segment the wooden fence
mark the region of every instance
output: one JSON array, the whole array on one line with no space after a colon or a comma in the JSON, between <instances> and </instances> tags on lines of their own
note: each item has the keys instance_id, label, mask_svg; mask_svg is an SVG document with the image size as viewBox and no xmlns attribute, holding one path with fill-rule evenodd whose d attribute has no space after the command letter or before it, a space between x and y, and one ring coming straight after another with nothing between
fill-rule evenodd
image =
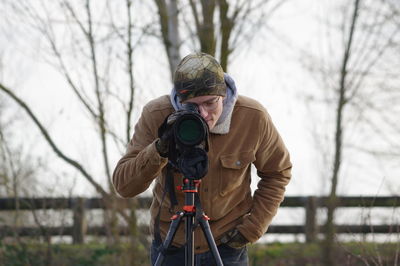
<instances>
[{"instance_id":1,"label":"wooden fence","mask_svg":"<svg viewBox=\"0 0 400 266\"><path fill-rule=\"evenodd\" d=\"M32 211L39 210L69 210L73 212L73 221L72 226L38 227L19 227L3 225L0 224L0 237L26 236L72 236L74 243L84 243L85 235L91 235L103 236L107 234L105 226L87 226L86 213L88 210L101 209L105 209L105 205L101 198L21 198L17 199L11 198L0 198L0 219L4 211L28 210ZM286 197L281 206L283 208L305 208L305 222L301 225L271 225L268 230L268 234L305 234L306 241L311 242L316 240L318 234L325 230L317 224L317 209L326 207L327 203L327 197L293 197ZM400 207L400 197L338 197L337 206L339 208L355 207L362 208L371 208L375 207L394 208ZM388 224L372 225L368 224L360 225L344 224L346 225L336 225L337 233L365 234L372 233L379 233L388 234L399 233L400 228L400 224ZM149 209L151 198L138 198L137 204L139 209ZM122 205L128 207L132 200L124 199L118 199ZM122 236L128 234L127 228L122 227L119 231Z\"/></svg>"}]
</instances>

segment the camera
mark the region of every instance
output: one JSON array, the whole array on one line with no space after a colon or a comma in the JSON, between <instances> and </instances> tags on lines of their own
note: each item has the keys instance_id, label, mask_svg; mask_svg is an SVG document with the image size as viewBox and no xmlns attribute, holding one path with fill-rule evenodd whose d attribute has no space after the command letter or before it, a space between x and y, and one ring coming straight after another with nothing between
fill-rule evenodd
<instances>
[{"instance_id":1,"label":"camera","mask_svg":"<svg viewBox=\"0 0 400 266\"><path fill-rule=\"evenodd\" d=\"M200 179L205 176L208 170L208 158L207 154L208 148L208 143L209 129L207 124L200 114L197 105L192 103L182 104L183 110L174 113L177 117L172 125L172 134L168 154L169 162L181 173L187 178L192 179Z\"/></svg>"}]
</instances>

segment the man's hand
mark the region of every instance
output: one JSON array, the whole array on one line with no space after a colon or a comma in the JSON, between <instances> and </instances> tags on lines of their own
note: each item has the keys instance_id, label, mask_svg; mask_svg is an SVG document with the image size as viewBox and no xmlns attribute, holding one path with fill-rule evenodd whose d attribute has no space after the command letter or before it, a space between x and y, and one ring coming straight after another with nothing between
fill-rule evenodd
<instances>
[{"instance_id":1,"label":"man's hand","mask_svg":"<svg viewBox=\"0 0 400 266\"><path fill-rule=\"evenodd\" d=\"M168 157L169 147L169 143L171 138L173 134L173 125L176 120L180 115L183 111L177 111L172 113L171 113L164 121L161 125L158 130L158 135L159 139L156 143L156 148L160 155L160 156L164 157Z\"/></svg>"},{"instance_id":2,"label":"man's hand","mask_svg":"<svg viewBox=\"0 0 400 266\"><path fill-rule=\"evenodd\" d=\"M237 229L233 229L224 235L224 236L221 240L221 242L229 246L229 247L236 248L236 249L241 248L247 245L249 242Z\"/></svg>"}]
</instances>

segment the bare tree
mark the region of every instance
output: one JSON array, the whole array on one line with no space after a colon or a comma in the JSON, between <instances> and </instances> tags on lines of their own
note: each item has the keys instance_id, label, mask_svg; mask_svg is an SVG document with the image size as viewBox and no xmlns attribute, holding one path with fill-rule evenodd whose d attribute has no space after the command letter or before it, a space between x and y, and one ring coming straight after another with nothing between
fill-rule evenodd
<instances>
[{"instance_id":1,"label":"bare tree","mask_svg":"<svg viewBox=\"0 0 400 266\"><path fill-rule=\"evenodd\" d=\"M34 155L28 152L36 146L28 140L17 140L13 138L15 134L14 128L16 123L22 119L19 111L12 112L6 104L3 105L2 98L0 98L0 187L0 197L11 198L14 200L15 209L2 216L0 223L3 228L12 234L13 238L13 242L17 243L21 248L25 248L24 242L20 236L20 228L28 224L31 216L27 213L21 210L20 202L23 197L27 197L37 195L39 191L43 191L47 189L46 185L41 185L38 176L45 171L44 166L41 162L45 158L38 158ZM32 214L36 214L35 210L32 210Z\"/></svg>"},{"instance_id":2,"label":"bare tree","mask_svg":"<svg viewBox=\"0 0 400 266\"><path fill-rule=\"evenodd\" d=\"M346 39L342 61L342 65L340 69L340 76L337 101L336 107L337 107L336 115L335 138L335 148L332 173L331 182L331 188L329 196L327 211L326 232L326 236L324 249L326 265L335 265L335 260L334 255L335 255L333 243L334 243L335 230L334 223L334 213L337 202L337 187L342 157L343 125L343 116L344 108L348 100L345 94L348 87L346 86L349 70L349 64L352 48L353 39L355 26L358 18L359 6L359 0L354 1L353 14L351 17L350 30L348 31L348 35Z\"/></svg>"},{"instance_id":3,"label":"bare tree","mask_svg":"<svg viewBox=\"0 0 400 266\"><path fill-rule=\"evenodd\" d=\"M0 221L3 224L11 224L13 227L13 233L16 241L19 241L19 235L17 229L21 223L21 214L19 210L18 200L20 196L26 194L23 184L29 184L31 188L35 187L35 181L32 175L34 171L22 151L21 147L14 147L14 145L22 145L19 143L13 145L9 139L9 130L11 123L11 119L7 119L2 115L0 115L0 195L3 197L14 197L16 202L16 209L12 216L3 217ZM0 101L0 106L1 114L4 114L5 107ZM10 222L9 218L13 219Z\"/></svg>"},{"instance_id":4,"label":"bare tree","mask_svg":"<svg viewBox=\"0 0 400 266\"><path fill-rule=\"evenodd\" d=\"M161 32L161 36L163 43L168 59L170 70L172 80L173 74L181 58L180 55L180 49L181 43L179 33L179 22L178 17L179 13L178 4L178 0L155 0L157 7L159 17L159 21Z\"/></svg>"},{"instance_id":5,"label":"bare tree","mask_svg":"<svg viewBox=\"0 0 400 266\"><path fill-rule=\"evenodd\" d=\"M378 2L354 0L350 9L347 2L339 4L338 13L328 10L332 14L341 14L342 20L340 26L336 26L338 22L331 17L327 18L329 23L324 24L326 35L330 38L323 50L328 52L319 58L307 52L306 66L319 79L323 94L324 101L329 111L329 117L335 121L334 127L325 127L334 131L327 132L333 144L332 152L329 158L331 172L327 206L327 218L325 224L325 235L323 256L326 265L335 265L335 212L337 204L338 185L344 174L341 170L344 163L351 164L350 153L356 156L366 152L376 159L378 155L391 154L393 158L399 158L395 151L398 146L399 129L395 122L400 110L388 102L398 102L400 94L398 89L399 79L397 75L400 65L395 58L400 47L398 14L391 1L382 1ZM334 46L333 36L341 36L341 46ZM314 94L310 97L316 98Z\"/></svg>"},{"instance_id":6,"label":"bare tree","mask_svg":"<svg viewBox=\"0 0 400 266\"><path fill-rule=\"evenodd\" d=\"M143 39L149 26L145 24L142 28L135 27L135 23L140 19L133 16L133 1L129 0L111 3L109 1L95 2L88 0L84 2L75 2L63 0L50 2L14 1L8 1L2 4L14 17L9 16L10 25L17 24L26 27L27 31L38 35L43 42L43 47L39 51L40 57L55 69L64 79L64 84L75 96L88 120L88 126L93 128L96 133L101 161L97 163L96 168L102 171L93 171L90 166L85 164L86 159L80 159L69 156L57 142L52 134L23 96L18 95L18 91L5 85L4 80L0 80L0 91L22 108L37 127L48 144L58 157L78 171L95 189L103 198L110 211L106 213L105 219L110 227L110 237L117 240L119 233L114 231L119 223L115 212L136 231L136 220L134 207L129 215L115 203L116 196L111 180L110 152L118 151L123 154L127 143L131 139L136 86L134 76L134 49ZM137 232L132 232L132 236L135 240ZM103 176L102 180L96 177Z\"/></svg>"},{"instance_id":7,"label":"bare tree","mask_svg":"<svg viewBox=\"0 0 400 266\"><path fill-rule=\"evenodd\" d=\"M210 54L218 58L224 70L228 71L229 58L240 45L247 46L262 27L266 25L268 19L286 0L273 2L268 0L253 0L249 1L239 0L235 1L217 0L186 1L170 0L155 0L158 10L161 35L164 46L167 52L171 75L174 73L176 66L180 59L180 48L184 46L189 46L191 50L200 51Z\"/></svg>"}]
</instances>

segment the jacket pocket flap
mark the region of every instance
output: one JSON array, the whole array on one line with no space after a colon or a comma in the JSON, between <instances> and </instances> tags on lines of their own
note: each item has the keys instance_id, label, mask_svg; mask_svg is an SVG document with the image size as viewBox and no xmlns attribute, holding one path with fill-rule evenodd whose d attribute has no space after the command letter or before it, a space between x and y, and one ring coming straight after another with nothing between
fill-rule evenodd
<instances>
[{"instance_id":1,"label":"jacket pocket flap","mask_svg":"<svg viewBox=\"0 0 400 266\"><path fill-rule=\"evenodd\" d=\"M242 152L234 154L226 155L222 155L220 158L222 166L226 168L236 169L240 169L255 161L255 156L253 152L251 151L247 151L249 152Z\"/></svg>"}]
</instances>

